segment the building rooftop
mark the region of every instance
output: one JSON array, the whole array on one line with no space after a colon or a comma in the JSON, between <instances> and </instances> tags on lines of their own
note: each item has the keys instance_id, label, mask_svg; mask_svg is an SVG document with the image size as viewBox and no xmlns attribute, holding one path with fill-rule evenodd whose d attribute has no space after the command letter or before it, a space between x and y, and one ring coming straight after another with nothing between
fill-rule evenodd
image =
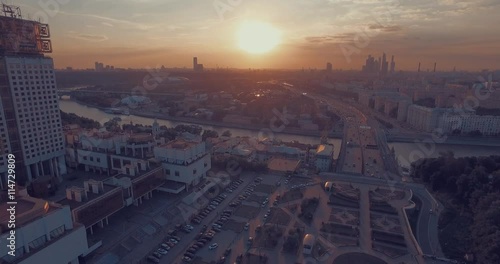
<instances>
[{"instance_id":1,"label":"building rooftop","mask_svg":"<svg viewBox=\"0 0 500 264\"><path fill-rule=\"evenodd\" d=\"M16 228L20 227L36 220L50 213L51 212L61 208L59 204L54 203L50 203L44 200L28 196L20 196L16 198L17 205L15 203L16 221ZM0 216L0 233L4 233L4 231L8 230L8 224L10 217L10 215L7 210L11 205L6 202L2 202L0 205L0 209L2 213Z\"/></svg>"},{"instance_id":2,"label":"building rooftop","mask_svg":"<svg viewBox=\"0 0 500 264\"><path fill-rule=\"evenodd\" d=\"M83 197L81 202L80 202L74 199L73 199L63 198L65 199L59 201L60 204L70 206L71 210L72 210L92 201L93 200L98 198L102 196L111 191L121 187L114 186L103 182L102 186L104 187L97 193L92 192L92 190L86 191L87 198L85 200ZM67 189L67 190L84 192L85 191L84 187L73 186Z\"/></svg>"},{"instance_id":3,"label":"building rooftop","mask_svg":"<svg viewBox=\"0 0 500 264\"><path fill-rule=\"evenodd\" d=\"M170 149L185 150L193 147L197 145L199 143L183 140L185 139L178 139L171 141L160 146L158 147Z\"/></svg>"},{"instance_id":4,"label":"building rooftop","mask_svg":"<svg viewBox=\"0 0 500 264\"><path fill-rule=\"evenodd\" d=\"M268 164L268 168L273 171L286 172L292 172L296 171L300 164L300 160L299 160L275 158L271 160L270 160Z\"/></svg>"},{"instance_id":5,"label":"building rooftop","mask_svg":"<svg viewBox=\"0 0 500 264\"><path fill-rule=\"evenodd\" d=\"M332 156L334 151L334 149L333 145L327 145L321 144L320 146L319 144L316 150L316 155L323 156Z\"/></svg>"}]
</instances>

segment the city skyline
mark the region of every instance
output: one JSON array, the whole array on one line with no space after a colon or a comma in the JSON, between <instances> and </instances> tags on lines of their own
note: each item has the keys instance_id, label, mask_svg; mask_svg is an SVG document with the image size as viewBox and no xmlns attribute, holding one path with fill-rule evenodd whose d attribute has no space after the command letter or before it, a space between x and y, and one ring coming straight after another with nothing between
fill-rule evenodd
<instances>
[{"instance_id":1,"label":"city skyline","mask_svg":"<svg viewBox=\"0 0 500 264\"><path fill-rule=\"evenodd\" d=\"M23 10L23 18L39 19L51 24L54 51L52 55L58 68L72 67L76 69L93 68L94 61L104 61L121 68L144 68L164 65L168 68L179 67L191 68L193 55L204 58L206 68L226 67L233 68L275 68L284 69L323 68L326 61L334 62L335 69L352 69L359 70L368 54L377 54L386 51L398 58L398 70L414 71L419 61L423 70L432 70L434 62L438 62L440 70L447 71L452 69L474 71L485 69L497 70L499 56L495 49L500 43L496 28L485 28L480 25L499 22L494 14L500 7L499 3L492 1L421 1L417 3L394 1L328 1L305 3L298 1L274 1L272 5L259 1L242 1L231 6L225 1L206 2L194 4L190 1L148 1L146 6L142 1L106 1L66 2L54 7L42 8L38 2L25 0L17 3ZM281 35L279 43L269 52L257 54L242 50L238 45L237 35L246 21L255 21L268 24ZM344 55L346 47L352 52L349 56ZM40 10L45 10L45 15L40 15Z\"/></svg>"}]
</instances>

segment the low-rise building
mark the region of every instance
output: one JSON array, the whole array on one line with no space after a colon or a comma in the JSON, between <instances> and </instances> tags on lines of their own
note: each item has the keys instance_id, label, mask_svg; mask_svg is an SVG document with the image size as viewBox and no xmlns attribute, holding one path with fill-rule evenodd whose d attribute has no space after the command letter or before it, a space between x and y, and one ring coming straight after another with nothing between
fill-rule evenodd
<instances>
[{"instance_id":1,"label":"low-rise building","mask_svg":"<svg viewBox=\"0 0 500 264\"><path fill-rule=\"evenodd\" d=\"M10 229L8 223L10 216L7 209L11 206L5 202L0 202L0 209L2 213L0 219L0 226L2 246L0 248L0 263L30 264L49 263L62 263L79 264L79 257L87 254L89 250L85 228L82 224L73 222L69 205L65 206L55 203L50 203L44 200L31 197L25 194L16 198L15 225L15 229ZM10 245L4 245L5 241Z\"/></svg>"},{"instance_id":2,"label":"low-rise building","mask_svg":"<svg viewBox=\"0 0 500 264\"><path fill-rule=\"evenodd\" d=\"M164 169L167 180L184 184L187 189L199 183L202 178L206 177L207 173L211 168L211 155L206 151L205 142L197 142L187 141L183 139L178 139L154 148L154 154L156 159L161 162Z\"/></svg>"}]
</instances>

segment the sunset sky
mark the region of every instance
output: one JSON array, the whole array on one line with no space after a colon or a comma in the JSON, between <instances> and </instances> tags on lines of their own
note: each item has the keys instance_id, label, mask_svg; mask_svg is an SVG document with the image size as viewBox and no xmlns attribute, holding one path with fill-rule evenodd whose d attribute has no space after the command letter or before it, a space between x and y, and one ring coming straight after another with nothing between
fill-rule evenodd
<instances>
[{"instance_id":1,"label":"sunset sky","mask_svg":"<svg viewBox=\"0 0 500 264\"><path fill-rule=\"evenodd\" d=\"M250 68L324 68L327 61L332 62L334 69L360 69L368 54L379 56L385 51L389 57L395 54L397 70L414 70L421 61L423 70L431 69L435 60L438 64L438 70L450 70L455 66L461 70L500 69L500 1L496 0L313 0L63 0L42 1L33 0L9 1L5 3L21 6L25 18L37 19L42 14L48 14L48 21L41 21L50 23L56 67L93 68L96 60L119 67L154 67L162 65L169 67L191 67L193 55L208 68L223 67ZM280 34L280 43L267 53L255 54L239 49L237 36L246 20L265 23ZM40 2L60 2L57 12L41 7ZM342 53L344 48L354 53L347 57Z\"/></svg>"}]
</instances>

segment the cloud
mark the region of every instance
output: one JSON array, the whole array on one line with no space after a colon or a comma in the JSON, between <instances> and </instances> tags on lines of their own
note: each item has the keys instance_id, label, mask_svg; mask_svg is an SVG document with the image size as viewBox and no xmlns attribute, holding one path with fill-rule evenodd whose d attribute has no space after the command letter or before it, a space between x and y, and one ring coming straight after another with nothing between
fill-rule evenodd
<instances>
[{"instance_id":1,"label":"cloud","mask_svg":"<svg viewBox=\"0 0 500 264\"><path fill-rule=\"evenodd\" d=\"M81 34L69 33L68 36L72 38L77 39L83 40L91 42L101 42L109 39L108 38L108 37L104 35L87 34L79 33Z\"/></svg>"},{"instance_id":2,"label":"cloud","mask_svg":"<svg viewBox=\"0 0 500 264\"><path fill-rule=\"evenodd\" d=\"M384 32L392 32L401 31L402 29L401 27L396 25L390 26L385 26L378 24L371 24L370 26L369 24L369 29L378 30L380 30Z\"/></svg>"},{"instance_id":3,"label":"cloud","mask_svg":"<svg viewBox=\"0 0 500 264\"><path fill-rule=\"evenodd\" d=\"M71 16L78 16L83 17L100 20L101 22L102 23L106 23L108 24L112 23L132 28L142 30L147 30L153 28L153 26L141 23L139 23L131 21L118 19L102 16L90 14L73 13L61 11L58 13L61 14Z\"/></svg>"}]
</instances>

